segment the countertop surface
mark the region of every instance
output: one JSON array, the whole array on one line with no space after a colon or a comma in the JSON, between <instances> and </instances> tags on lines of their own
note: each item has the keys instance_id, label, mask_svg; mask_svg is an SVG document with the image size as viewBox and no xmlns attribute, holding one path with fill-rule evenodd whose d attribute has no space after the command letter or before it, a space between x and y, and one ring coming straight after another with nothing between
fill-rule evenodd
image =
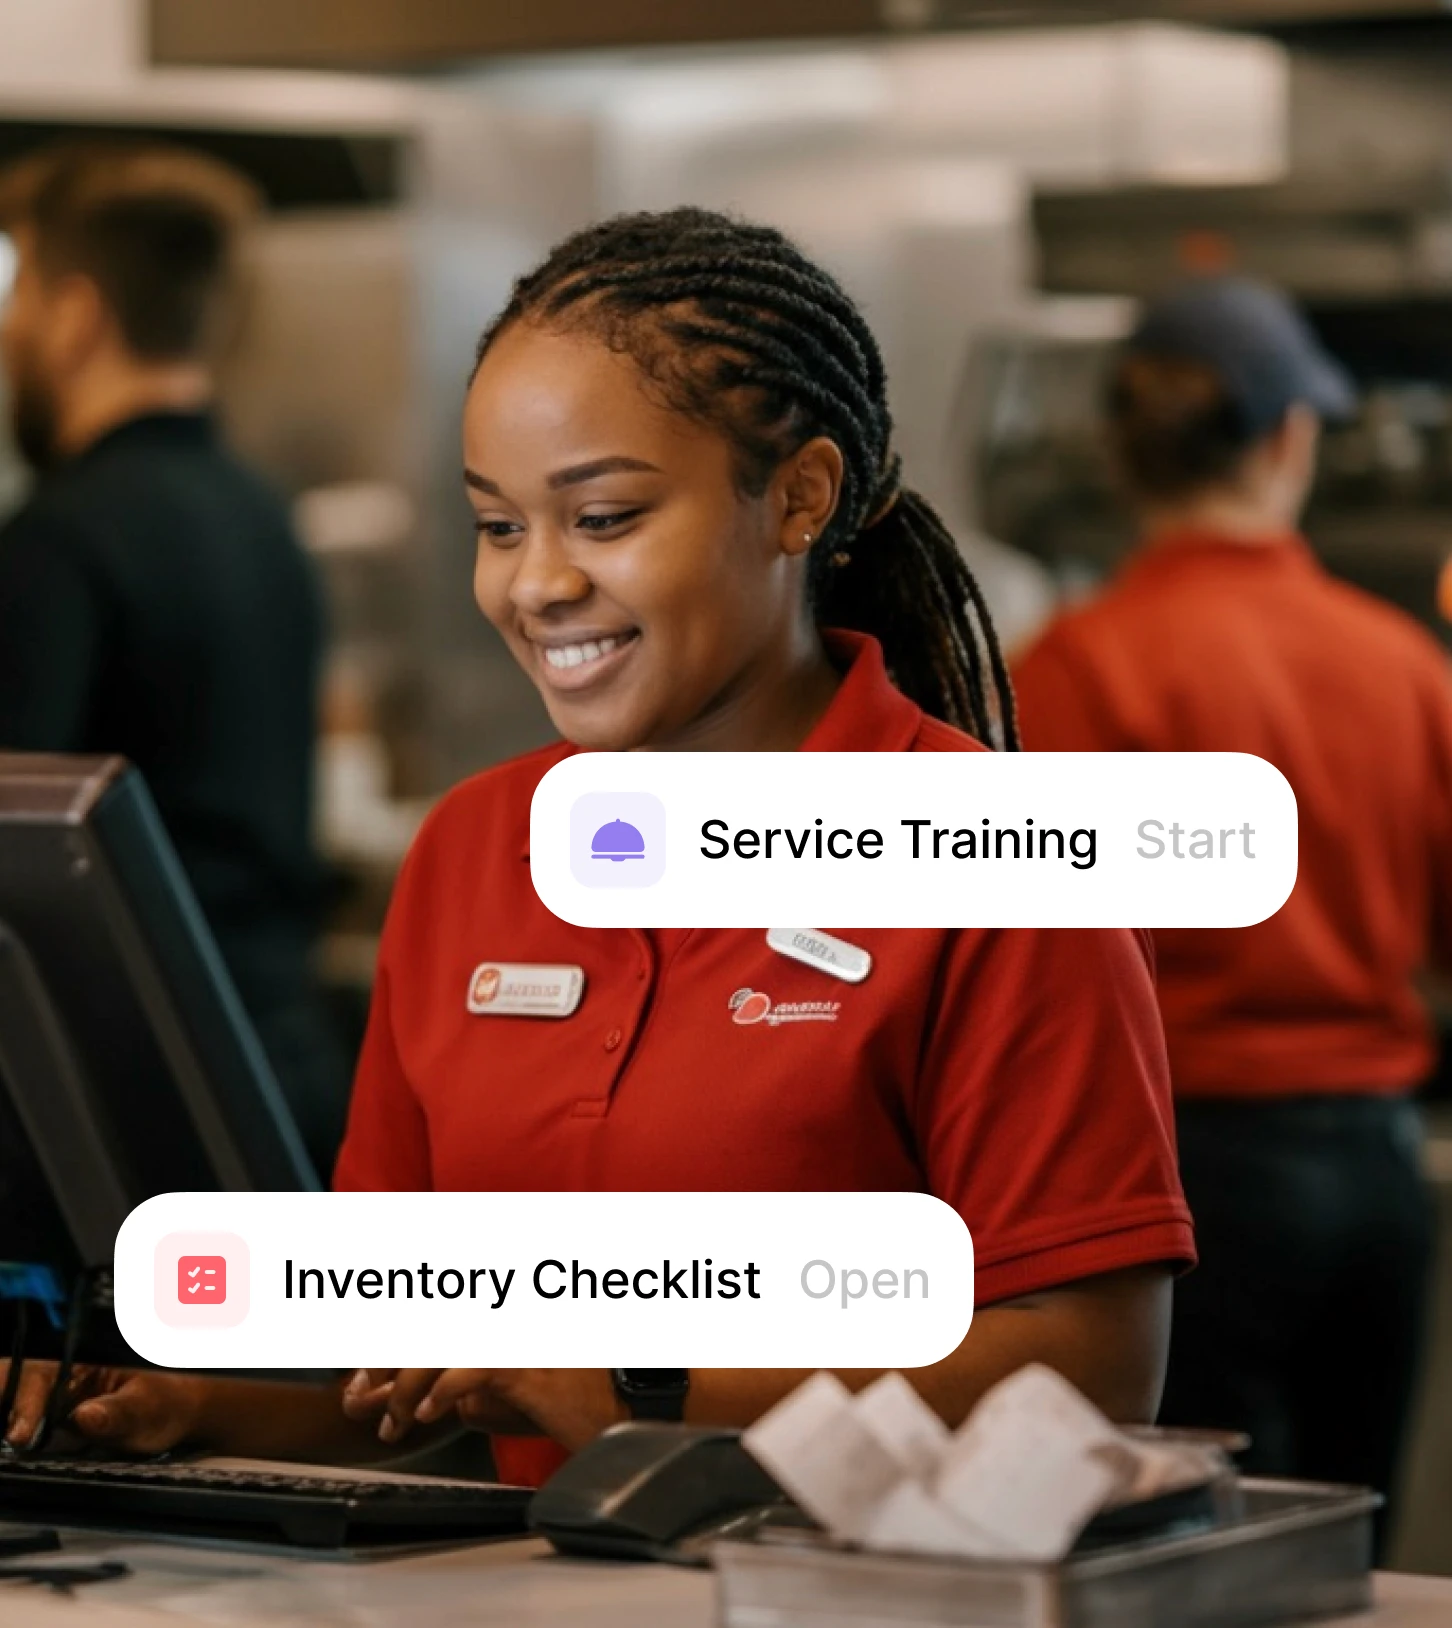
<instances>
[{"instance_id":1,"label":"countertop surface","mask_svg":"<svg viewBox=\"0 0 1452 1628\"><path fill-rule=\"evenodd\" d=\"M0 1620L8 1628L171 1628L183 1623L278 1628L543 1628L713 1628L715 1620L711 1574L670 1567L560 1559L540 1540L515 1540L404 1558L356 1563L324 1561L66 1533L66 1553L77 1559L123 1559L133 1570L125 1578L76 1590L69 1597L18 1582L0 1582ZM1452 1579L1383 1574L1376 1578L1377 1609L1348 1621L1358 1628L1452 1628Z\"/></svg>"}]
</instances>

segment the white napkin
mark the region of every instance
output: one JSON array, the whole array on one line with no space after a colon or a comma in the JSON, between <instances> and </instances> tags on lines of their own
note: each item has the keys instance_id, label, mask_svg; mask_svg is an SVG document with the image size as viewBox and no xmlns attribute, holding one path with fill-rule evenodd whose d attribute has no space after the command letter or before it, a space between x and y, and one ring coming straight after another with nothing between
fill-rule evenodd
<instances>
[{"instance_id":1,"label":"white napkin","mask_svg":"<svg viewBox=\"0 0 1452 1628\"><path fill-rule=\"evenodd\" d=\"M1219 1451L1183 1443L1144 1443L1125 1435L1064 1378L1044 1365L1032 1363L991 1389L956 1433L950 1432L899 1373L884 1376L855 1397L830 1373L816 1374L743 1434L744 1446L808 1513L835 1536L876 1548L1041 1563L1062 1559L1092 1516L1102 1509L1211 1481L1225 1466Z\"/></svg>"}]
</instances>

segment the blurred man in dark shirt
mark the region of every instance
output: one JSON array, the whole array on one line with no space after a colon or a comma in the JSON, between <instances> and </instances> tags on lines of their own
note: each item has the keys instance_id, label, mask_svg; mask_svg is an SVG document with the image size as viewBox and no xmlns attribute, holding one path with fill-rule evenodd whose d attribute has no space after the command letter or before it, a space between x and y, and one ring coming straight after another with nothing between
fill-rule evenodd
<instances>
[{"instance_id":1,"label":"blurred man in dark shirt","mask_svg":"<svg viewBox=\"0 0 1452 1628\"><path fill-rule=\"evenodd\" d=\"M323 886L310 835L316 693L324 630L318 586L280 500L226 450L212 417L211 352L254 199L245 181L202 156L159 148L53 148L0 178L0 214L19 255L14 288L0 325L0 346L17 446L38 477L31 499L0 532L0 750L124 754L142 771L315 1156L327 1163L340 1131L346 1085L338 1052L310 990L307 964Z\"/></svg>"}]
</instances>

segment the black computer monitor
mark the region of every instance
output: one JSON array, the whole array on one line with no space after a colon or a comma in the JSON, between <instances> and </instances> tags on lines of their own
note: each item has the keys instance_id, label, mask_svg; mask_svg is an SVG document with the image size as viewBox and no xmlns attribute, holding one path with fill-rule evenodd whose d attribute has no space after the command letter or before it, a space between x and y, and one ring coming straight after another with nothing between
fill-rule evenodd
<instances>
[{"instance_id":1,"label":"black computer monitor","mask_svg":"<svg viewBox=\"0 0 1452 1628\"><path fill-rule=\"evenodd\" d=\"M140 775L122 759L0 754L0 1262L42 1264L70 1279L80 1270L110 1267L116 1233L130 1208L164 1191L316 1189L320 1182Z\"/></svg>"}]
</instances>

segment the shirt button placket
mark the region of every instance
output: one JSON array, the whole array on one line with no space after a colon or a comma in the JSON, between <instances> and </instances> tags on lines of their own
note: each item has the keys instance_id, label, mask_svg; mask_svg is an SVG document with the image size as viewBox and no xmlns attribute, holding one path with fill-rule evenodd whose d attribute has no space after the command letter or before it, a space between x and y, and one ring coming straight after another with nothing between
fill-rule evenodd
<instances>
[{"instance_id":1,"label":"shirt button placket","mask_svg":"<svg viewBox=\"0 0 1452 1628\"><path fill-rule=\"evenodd\" d=\"M632 930L632 937L636 938L638 955L635 963L637 990L635 997L628 1003L634 1008L626 1015L627 1021L611 1027L601 1038L602 1053L613 1059L603 1095L577 1100L573 1111L574 1117L597 1118L607 1115L610 1098L619 1080L626 1054L623 1050L628 1037L638 1032L646 1018L650 992L649 982L654 964L654 948L644 933Z\"/></svg>"}]
</instances>

